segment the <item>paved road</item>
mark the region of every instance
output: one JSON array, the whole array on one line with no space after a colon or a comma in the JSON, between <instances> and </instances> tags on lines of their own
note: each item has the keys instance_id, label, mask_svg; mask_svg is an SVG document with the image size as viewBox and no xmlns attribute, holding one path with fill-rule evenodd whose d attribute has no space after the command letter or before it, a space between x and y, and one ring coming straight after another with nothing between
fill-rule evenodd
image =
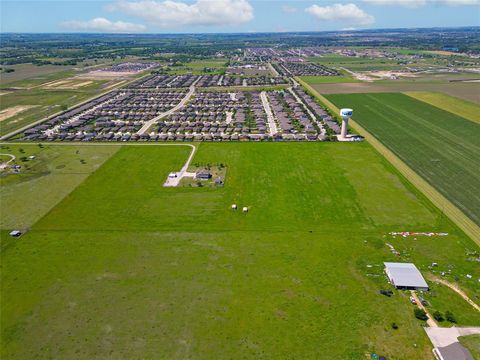
<instances>
[{"instance_id":1,"label":"paved road","mask_svg":"<svg viewBox=\"0 0 480 360\"><path fill-rule=\"evenodd\" d=\"M270 71L273 75L273 76L278 77L279 75L279 73L277 71L269 61L268 66L268 67Z\"/></svg>"},{"instance_id":2,"label":"paved road","mask_svg":"<svg viewBox=\"0 0 480 360\"><path fill-rule=\"evenodd\" d=\"M458 337L461 336L480 334L480 327L466 327L464 328L460 327L456 327L444 328L439 327L435 328L424 328L432 343L434 347L444 347L456 342L458 342Z\"/></svg>"},{"instance_id":3,"label":"paved road","mask_svg":"<svg viewBox=\"0 0 480 360\"><path fill-rule=\"evenodd\" d=\"M0 163L0 170L4 170L8 165L10 163L16 159L17 158L13 155L12 154L0 153L0 156L7 156L11 158L7 161L3 163Z\"/></svg>"},{"instance_id":4,"label":"paved road","mask_svg":"<svg viewBox=\"0 0 480 360\"><path fill-rule=\"evenodd\" d=\"M136 134L141 135L145 133L154 123L163 118L170 115L184 106L195 92L195 86L194 84L190 86L189 90L183 99L176 106L169 110L160 114L154 118L145 123L141 129Z\"/></svg>"},{"instance_id":5,"label":"paved road","mask_svg":"<svg viewBox=\"0 0 480 360\"><path fill-rule=\"evenodd\" d=\"M303 101L291 88L286 89L291 93L299 104L302 104L303 107L307 112L312 120L313 121L315 122L320 129L321 130L321 134L325 136L326 132L323 126L317 119L317 118L310 110Z\"/></svg>"},{"instance_id":6,"label":"paved road","mask_svg":"<svg viewBox=\"0 0 480 360\"><path fill-rule=\"evenodd\" d=\"M275 135L278 132L276 124L274 118L273 114L268 101L266 92L264 91L263 91L260 93L260 97L265 111L267 115L267 119L271 136Z\"/></svg>"},{"instance_id":7,"label":"paved road","mask_svg":"<svg viewBox=\"0 0 480 360\"><path fill-rule=\"evenodd\" d=\"M179 172L176 172L176 177L168 177L165 183L164 182L164 187L174 187L178 186L179 183L183 177L187 175L191 177L192 175L193 174L187 172L188 169L196 151L196 147L194 145L188 144L184 144L184 146L189 146L193 149L192 150L187 160L184 165Z\"/></svg>"}]
</instances>

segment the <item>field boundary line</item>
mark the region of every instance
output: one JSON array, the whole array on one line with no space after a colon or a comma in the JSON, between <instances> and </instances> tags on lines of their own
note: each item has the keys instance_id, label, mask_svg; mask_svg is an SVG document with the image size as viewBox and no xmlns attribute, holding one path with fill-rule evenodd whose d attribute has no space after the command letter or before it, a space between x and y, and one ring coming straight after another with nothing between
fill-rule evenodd
<instances>
[{"instance_id":1,"label":"field boundary line","mask_svg":"<svg viewBox=\"0 0 480 360\"><path fill-rule=\"evenodd\" d=\"M414 99L435 107L447 112L454 114L464 119L468 120L477 124L480 124L480 117L476 118L468 117L464 115L456 113L450 110L445 107L442 107L421 97L418 97L419 94L435 94L451 98L459 101L470 104L472 104L468 106L479 108L478 109L480 113L480 106L472 102L462 99L443 93L432 92L426 91L410 91L406 92L402 92L402 94L406 95Z\"/></svg>"},{"instance_id":2,"label":"field boundary line","mask_svg":"<svg viewBox=\"0 0 480 360\"><path fill-rule=\"evenodd\" d=\"M466 234L475 242L480 246L480 227L470 219L466 215L411 168L375 137L359 124L350 118L350 125L361 135L383 156L411 183ZM297 77L295 78L330 110L338 113L339 109L331 102L302 80Z\"/></svg>"}]
</instances>

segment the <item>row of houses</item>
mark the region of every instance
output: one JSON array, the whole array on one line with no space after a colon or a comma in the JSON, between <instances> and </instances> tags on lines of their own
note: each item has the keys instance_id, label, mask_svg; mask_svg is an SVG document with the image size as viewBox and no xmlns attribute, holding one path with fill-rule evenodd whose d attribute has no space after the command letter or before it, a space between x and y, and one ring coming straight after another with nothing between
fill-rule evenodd
<instances>
[{"instance_id":1,"label":"row of houses","mask_svg":"<svg viewBox=\"0 0 480 360\"><path fill-rule=\"evenodd\" d=\"M340 134L340 128L338 124L335 119L328 114L315 100L300 87L294 89L295 92L309 109L315 116L317 121L319 121L328 128L335 134Z\"/></svg>"},{"instance_id":2,"label":"row of houses","mask_svg":"<svg viewBox=\"0 0 480 360\"><path fill-rule=\"evenodd\" d=\"M49 135L43 134L38 134L28 140L44 141L89 142L102 141L100 142L111 141L117 142L136 141L174 141L178 142L187 141L187 142L194 141L323 141L327 139L324 135L310 134L276 134L272 136L267 134L251 133L247 134L209 133L160 133L140 134L127 132L127 133L118 132L98 133L93 132L89 133L57 133Z\"/></svg>"}]
</instances>

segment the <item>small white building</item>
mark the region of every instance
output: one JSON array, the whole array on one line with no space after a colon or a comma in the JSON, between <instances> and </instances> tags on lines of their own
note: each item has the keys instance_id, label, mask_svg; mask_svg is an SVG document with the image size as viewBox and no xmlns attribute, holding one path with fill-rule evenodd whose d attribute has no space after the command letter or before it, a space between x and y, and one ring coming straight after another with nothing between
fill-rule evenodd
<instances>
[{"instance_id":1,"label":"small white building","mask_svg":"<svg viewBox=\"0 0 480 360\"><path fill-rule=\"evenodd\" d=\"M428 291L429 289L428 285L420 272L416 266L412 263L399 263L385 262L385 271L388 277L391 282L397 289L408 290L415 290Z\"/></svg>"}]
</instances>

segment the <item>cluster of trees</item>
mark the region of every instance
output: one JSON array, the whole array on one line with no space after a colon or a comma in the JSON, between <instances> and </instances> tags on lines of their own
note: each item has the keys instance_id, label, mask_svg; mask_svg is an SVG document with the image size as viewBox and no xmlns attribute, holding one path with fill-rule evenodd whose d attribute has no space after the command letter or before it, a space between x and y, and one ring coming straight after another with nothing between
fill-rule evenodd
<instances>
[{"instance_id":1,"label":"cluster of trees","mask_svg":"<svg viewBox=\"0 0 480 360\"><path fill-rule=\"evenodd\" d=\"M432 315L433 317L436 321L441 322L446 320L452 323L456 323L457 322L456 318L452 312L448 310L443 315L440 311L436 310ZM428 317L426 313L423 309L417 308L414 309L414 314L417 319L425 321L429 318Z\"/></svg>"}]
</instances>

